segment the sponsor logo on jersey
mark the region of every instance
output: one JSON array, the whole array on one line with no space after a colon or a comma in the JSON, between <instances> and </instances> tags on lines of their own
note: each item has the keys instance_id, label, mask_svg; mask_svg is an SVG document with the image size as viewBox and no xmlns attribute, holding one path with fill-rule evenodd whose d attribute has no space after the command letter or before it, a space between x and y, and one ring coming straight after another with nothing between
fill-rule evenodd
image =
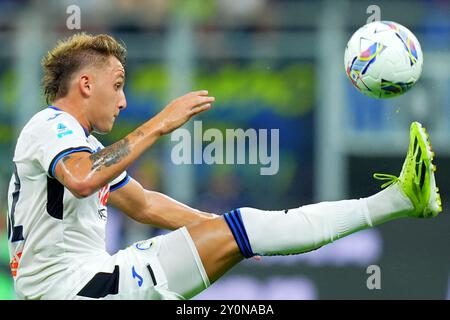
<instances>
[{"instance_id":1,"label":"sponsor logo on jersey","mask_svg":"<svg viewBox=\"0 0 450 320\"><path fill-rule=\"evenodd\" d=\"M141 250L147 250L152 246L153 242L152 240L145 240L143 241L137 242L135 245L136 249Z\"/></svg>"},{"instance_id":2,"label":"sponsor logo on jersey","mask_svg":"<svg viewBox=\"0 0 450 320\"><path fill-rule=\"evenodd\" d=\"M99 199L98 208L98 214L100 218L100 219L105 220L107 219L107 207L106 209L107 202L109 195L109 185L107 185L98 191L98 201Z\"/></svg>"},{"instance_id":3,"label":"sponsor logo on jersey","mask_svg":"<svg viewBox=\"0 0 450 320\"><path fill-rule=\"evenodd\" d=\"M18 253L14 255L10 262L10 265L11 273L14 279L17 275L17 271L19 267L19 263L22 255L22 252L18 252Z\"/></svg>"},{"instance_id":4,"label":"sponsor logo on jersey","mask_svg":"<svg viewBox=\"0 0 450 320\"><path fill-rule=\"evenodd\" d=\"M100 219L105 220L107 220L107 212L106 208L101 208L99 209L98 210L98 214L100 218Z\"/></svg>"},{"instance_id":5,"label":"sponsor logo on jersey","mask_svg":"<svg viewBox=\"0 0 450 320\"><path fill-rule=\"evenodd\" d=\"M73 132L64 122L60 122L56 124L54 128L57 134L57 137L60 138L61 138L67 135L73 134Z\"/></svg>"}]
</instances>

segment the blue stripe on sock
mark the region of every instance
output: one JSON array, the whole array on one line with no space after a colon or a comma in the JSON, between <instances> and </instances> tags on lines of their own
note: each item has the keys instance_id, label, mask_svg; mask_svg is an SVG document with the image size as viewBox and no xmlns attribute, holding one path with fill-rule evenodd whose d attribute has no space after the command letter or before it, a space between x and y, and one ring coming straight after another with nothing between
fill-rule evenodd
<instances>
[{"instance_id":1,"label":"blue stripe on sock","mask_svg":"<svg viewBox=\"0 0 450 320\"><path fill-rule=\"evenodd\" d=\"M228 213L225 213L224 216L225 220L227 223L233 235L240 250L243 255L243 256L247 258L248 253L247 253L245 249L246 249L245 246L243 246L240 238L238 230L237 230L235 225L230 216L232 214Z\"/></svg>"},{"instance_id":2,"label":"blue stripe on sock","mask_svg":"<svg viewBox=\"0 0 450 320\"><path fill-rule=\"evenodd\" d=\"M235 215L239 221L239 225L240 225L242 230L243 238L246 244L250 254L253 256L255 255L251 247L244 224L242 218L241 214L240 209L235 209L237 210L233 210L237 213Z\"/></svg>"},{"instance_id":3,"label":"blue stripe on sock","mask_svg":"<svg viewBox=\"0 0 450 320\"><path fill-rule=\"evenodd\" d=\"M253 256L252 252L248 239L246 238L246 234L245 229L243 225L243 223L239 216L238 212L235 210L233 210L231 215L234 222L239 232L239 233L241 240L246 248L246 252L252 256Z\"/></svg>"},{"instance_id":4,"label":"blue stripe on sock","mask_svg":"<svg viewBox=\"0 0 450 320\"><path fill-rule=\"evenodd\" d=\"M236 220L235 216L232 211L232 213L230 213L230 220L231 220L233 225L236 230L236 236L238 237L242 247L241 250L245 258L249 257L250 253L244 239L240 229L237 221Z\"/></svg>"},{"instance_id":5,"label":"blue stripe on sock","mask_svg":"<svg viewBox=\"0 0 450 320\"><path fill-rule=\"evenodd\" d=\"M224 214L225 219L231 230L240 250L244 257L249 258L255 255L254 254L251 248L249 241L240 213L239 209L228 213Z\"/></svg>"}]
</instances>

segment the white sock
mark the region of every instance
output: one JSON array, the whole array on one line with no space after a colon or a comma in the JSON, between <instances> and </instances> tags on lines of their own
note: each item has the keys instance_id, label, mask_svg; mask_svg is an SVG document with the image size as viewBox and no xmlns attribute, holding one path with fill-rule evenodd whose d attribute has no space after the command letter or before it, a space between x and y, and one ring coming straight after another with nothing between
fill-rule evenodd
<instances>
[{"instance_id":1,"label":"white sock","mask_svg":"<svg viewBox=\"0 0 450 320\"><path fill-rule=\"evenodd\" d=\"M332 202L323 202L283 211L265 211L252 208L239 208L243 226L251 247L250 251L256 255L273 255L296 254L313 250L357 231L394 219L406 216L413 207L409 199L401 193L397 185L392 186L370 197L357 200L347 200Z\"/></svg>"},{"instance_id":2,"label":"white sock","mask_svg":"<svg viewBox=\"0 0 450 320\"><path fill-rule=\"evenodd\" d=\"M413 206L408 197L404 195L397 184L395 184L381 191L376 194L366 198L371 221L373 226L398 218L406 217L411 210L413 210Z\"/></svg>"}]
</instances>

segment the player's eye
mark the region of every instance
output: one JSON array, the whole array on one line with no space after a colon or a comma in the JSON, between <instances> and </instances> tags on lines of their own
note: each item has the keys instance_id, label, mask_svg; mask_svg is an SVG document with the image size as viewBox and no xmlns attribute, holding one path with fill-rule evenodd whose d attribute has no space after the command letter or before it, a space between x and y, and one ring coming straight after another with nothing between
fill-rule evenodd
<instances>
[{"instance_id":1,"label":"player's eye","mask_svg":"<svg viewBox=\"0 0 450 320\"><path fill-rule=\"evenodd\" d=\"M119 82L115 84L115 89L118 90L121 88L123 83L121 82Z\"/></svg>"}]
</instances>

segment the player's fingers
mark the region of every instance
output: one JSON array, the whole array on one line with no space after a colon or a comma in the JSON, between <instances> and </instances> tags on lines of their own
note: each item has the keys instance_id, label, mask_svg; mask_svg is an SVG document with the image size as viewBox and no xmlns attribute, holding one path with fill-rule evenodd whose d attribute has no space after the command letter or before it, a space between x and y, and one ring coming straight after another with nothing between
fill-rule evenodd
<instances>
[{"instance_id":1,"label":"player's fingers","mask_svg":"<svg viewBox=\"0 0 450 320\"><path fill-rule=\"evenodd\" d=\"M215 97L205 96L198 96L193 99L191 108L193 108L197 107L206 103L210 103L215 101Z\"/></svg>"},{"instance_id":2,"label":"player's fingers","mask_svg":"<svg viewBox=\"0 0 450 320\"><path fill-rule=\"evenodd\" d=\"M208 95L208 90L197 90L199 91L195 91L188 93L188 95L195 96L204 96Z\"/></svg>"},{"instance_id":3,"label":"player's fingers","mask_svg":"<svg viewBox=\"0 0 450 320\"><path fill-rule=\"evenodd\" d=\"M174 105L182 104L180 105L187 104L191 104L195 102L195 98L196 99L199 97L205 96L209 93L208 92L207 90L200 90L198 91L193 91L185 94L171 101L171 104L176 104Z\"/></svg>"},{"instance_id":4,"label":"player's fingers","mask_svg":"<svg viewBox=\"0 0 450 320\"><path fill-rule=\"evenodd\" d=\"M195 115L210 109L211 108L211 104L210 103L206 103L206 104L199 106L191 110L191 115Z\"/></svg>"}]
</instances>

